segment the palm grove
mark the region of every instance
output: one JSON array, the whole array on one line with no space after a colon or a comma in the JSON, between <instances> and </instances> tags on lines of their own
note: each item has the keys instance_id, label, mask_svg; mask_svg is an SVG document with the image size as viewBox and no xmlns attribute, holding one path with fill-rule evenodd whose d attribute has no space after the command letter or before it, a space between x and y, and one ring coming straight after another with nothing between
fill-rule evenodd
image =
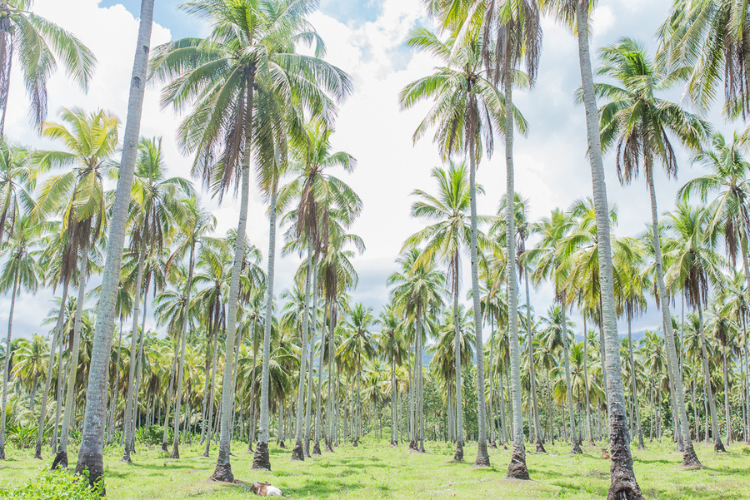
<instances>
[{"instance_id":1,"label":"palm grove","mask_svg":"<svg viewBox=\"0 0 750 500\"><path fill-rule=\"evenodd\" d=\"M659 31L656 55L629 37L601 50L593 67L587 26L596 2L572 0L434 0L424 3L435 29L415 28L406 43L434 58L435 71L407 85L399 96L402 107L430 104L413 140L430 135L444 163L432 170L432 184L413 191L412 215L425 226L405 240L390 286L390 302L377 312L351 299L359 279L352 260L366 245L351 229L364 205L342 175L356 172L356 158L331 146L338 106L354 91L351 76L325 61L326 47L307 18L318 8L315 0L187 0L180 8L210 25L207 38L185 38L150 49L154 0L143 0L126 123L106 110L66 108L48 120L46 83L59 64L85 90L97 59L73 34L34 14L30 0L5 0L0 6L0 105L4 111L10 94L11 61L15 58L29 97L31 121L54 148L39 151L1 140L0 149L0 287L11 298L3 365L0 458L8 441L40 458L48 445L52 468L68 467L68 446L79 449L76 471L87 470L92 483L102 479L104 446L121 447L124 461L135 460L138 445L156 444L179 460L181 443L196 441L218 451L214 480L233 482L230 447L246 446L256 469L270 469L269 445L289 446L292 460L300 460L379 437L423 454L430 439L455 443L454 461L463 462L465 441L478 442L475 466L490 466L489 447L512 446L508 477L528 479L526 442L543 454L546 442L566 441L575 455L585 445L608 440L612 459L609 498L643 498L633 471L631 439L641 448L655 439L673 439L688 468L702 465L692 442L704 440L720 452L736 440L750 441L748 338L749 133L722 136L703 118L723 84L726 118L744 120L750 104L746 25L750 12L742 1L677 1ZM533 92L542 48L541 15L549 15L570 29L578 39L582 85L574 94L585 110L593 192L539 220L529 220L530 201L514 190L514 135L533 127L513 103L514 88ZM181 152L192 159L192 180L169 176L160 137L139 137L146 81L160 86L162 105L183 115L176 139ZM646 179L653 217L642 235L616 235L617 209L607 203L602 156L610 151L621 184ZM13 339L14 304L46 286L56 293L47 334ZM677 178L681 148L703 172L680 188L675 210L663 214L657 204L654 169ZM258 249L246 229L252 178L267 207L269 249ZM224 236L216 233L216 218L203 207L200 195L241 200L237 227ZM505 153L507 190L478 184L475 174L501 144ZM274 291L274 256L279 252L301 257L292 290ZM635 339L630 324L654 302L662 314L661 328ZM534 311L529 296L545 283L555 291L547 311ZM496 214L477 214L480 194L498 200ZM669 89L687 89L689 108L668 100ZM163 331L159 336L145 326L150 316Z\"/></svg>"}]
</instances>

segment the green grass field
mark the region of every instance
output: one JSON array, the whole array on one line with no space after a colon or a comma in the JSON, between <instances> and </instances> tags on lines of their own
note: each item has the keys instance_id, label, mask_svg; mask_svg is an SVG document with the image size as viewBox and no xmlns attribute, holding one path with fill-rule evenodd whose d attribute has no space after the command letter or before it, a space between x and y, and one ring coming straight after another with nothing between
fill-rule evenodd
<instances>
[{"instance_id":1,"label":"green grass field","mask_svg":"<svg viewBox=\"0 0 750 500\"><path fill-rule=\"evenodd\" d=\"M473 469L470 464L451 463L453 447L446 443L426 442L427 454L410 453L405 445L393 449L385 443L365 439L361 447L342 446L333 453L301 462L290 462L290 449L271 448L272 472L260 473L251 470L252 456L245 453L246 444L234 444L233 472L240 482L268 481L277 486L290 498L323 499L330 498L353 499L376 498L421 499L444 498L542 499L551 498L584 499L605 498L609 483L609 461L600 459L600 448L584 447L584 456L569 456L567 445L547 447L548 455L527 455L532 482L509 481L504 478L510 452L502 449L490 450L492 469ZM216 484L208 480L215 464L216 450L212 448L212 459L198 458L201 453L198 444L181 448L182 460L171 460L158 449L149 450L140 446L132 464L119 463L120 449L112 447L106 451L106 486L109 499L240 499L252 494L241 485ZM663 444L652 443L646 451L635 451L635 469L644 497L651 499L750 499L750 448L740 445L730 446L728 454L716 454L707 446L699 445L697 451L705 467L700 470L681 470L680 456L666 440ZM49 463L32 460L32 451L9 448L9 460L0 463L0 487L27 484L35 479ZM468 445L464 455L473 462L477 447Z\"/></svg>"}]
</instances>

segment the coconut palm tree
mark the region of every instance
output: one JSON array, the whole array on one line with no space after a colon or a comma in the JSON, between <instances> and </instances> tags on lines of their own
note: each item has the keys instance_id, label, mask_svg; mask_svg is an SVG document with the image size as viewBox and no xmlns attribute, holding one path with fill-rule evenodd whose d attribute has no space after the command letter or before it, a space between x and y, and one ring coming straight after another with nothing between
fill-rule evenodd
<instances>
[{"instance_id":1,"label":"coconut palm tree","mask_svg":"<svg viewBox=\"0 0 750 500\"><path fill-rule=\"evenodd\" d=\"M602 298L602 323L604 328L607 354L606 358L607 392L610 421L610 439L613 462L609 498L624 497L630 499L642 498L633 470L626 419L625 401L620 362L617 356L619 348L613 275L612 252L610 242L609 214L596 100L591 63L589 20L596 3L578 0L543 0L539 2L541 12L552 14L555 19L575 32L578 42L579 64L581 75L583 100L586 116L588 152L592 174L593 194L598 232L602 235L599 242L601 251L599 260Z\"/></svg>"},{"instance_id":2,"label":"coconut palm tree","mask_svg":"<svg viewBox=\"0 0 750 500\"><path fill-rule=\"evenodd\" d=\"M4 0L0 6L0 141L4 136L4 127L9 95L11 69L13 58L21 63L24 86L31 102L30 115L32 125L40 128L47 114L47 82L57 67L57 57L61 60L69 76L81 87L86 90L93 75L96 59L92 52L72 34L56 24L30 11L34 0Z\"/></svg>"},{"instance_id":3,"label":"coconut palm tree","mask_svg":"<svg viewBox=\"0 0 750 500\"><path fill-rule=\"evenodd\" d=\"M638 176L642 167L645 173L651 201L652 223L656 276L667 345L667 355L674 386L684 448L683 465L695 465L696 457L689 436L689 429L680 374L664 275L658 228L658 212L654 182L654 161L661 161L669 177L677 174L677 162L669 136L673 135L688 148L697 149L710 126L697 116L685 111L675 104L654 95L673 86L679 75L666 73L653 63L641 45L632 39L625 38L615 45L602 49L603 62L597 73L615 79L620 86L607 84L594 84L597 95L611 101L601 107L602 145L605 151L617 145L617 172L621 183L629 183Z\"/></svg>"},{"instance_id":4,"label":"coconut palm tree","mask_svg":"<svg viewBox=\"0 0 750 500\"><path fill-rule=\"evenodd\" d=\"M429 128L436 128L434 139L444 160L461 151L469 157L469 177L472 236L470 245L472 286L477 342L477 380L479 427L479 446L476 464L480 466L490 466L487 451L482 334L478 271L476 193L476 169L484 151L489 155L493 151L495 133L506 128L505 102L493 84L482 71L483 40L477 34L466 40L458 41L454 32L445 42L424 27L411 31L408 45L433 54L443 65L433 74L411 83L402 90L400 98L402 107L409 108L424 100L434 101L434 106L418 127L414 135L415 141L422 137ZM516 109L511 108L522 132L526 127L525 122Z\"/></svg>"},{"instance_id":5,"label":"coconut palm tree","mask_svg":"<svg viewBox=\"0 0 750 500\"><path fill-rule=\"evenodd\" d=\"M705 207L693 208L686 204L680 204L673 213L668 215L664 224L665 228L670 235L664 245L664 253L667 272L664 276L666 285L684 290L686 304L697 310L699 322L698 328L701 341L701 359L705 380L711 380L709 362L704 327L703 308L708 304L708 289L711 284L718 285L723 279L724 262L713 249L715 237L706 231L709 214ZM715 451L725 451L719 431L714 395L710 383L706 383L706 392L712 419L714 445ZM673 365L673 373L677 372L677 367Z\"/></svg>"},{"instance_id":6,"label":"coconut palm tree","mask_svg":"<svg viewBox=\"0 0 750 500\"><path fill-rule=\"evenodd\" d=\"M4 239L6 226L12 230L15 226L15 220L24 214L31 211L34 203L32 193L36 186L36 177L33 171L30 152L22 147L15 146L3 141L0 145L0 244Z\"/></svg>"},{"instance_id":7,"label":"coconut palm tree","mask_svg":"<svg viewBox=\"0 0 750 500\"><path fill-rule=\"evenodd\" d=\"M468 173L465 164L456 164L451 161L447 171L440 167L433 168L431 176L438 183L438 195L433 195L421 190L416 190L411 194L419 199L412 206L411 213L412 217L421 218L434 222L406 239L402 252L412 248L417 248L424 244L420 259L426 262L439 258L445 262L452 297L454 314L458 314L461 276L461 253L470 247L471 242L470 191L468 183ZM455 361L457 425L456 449L453 460L463 461L464 433L461 370L461 356L452 356ZM453 323L456 329L457 346L461 345L459 323L454 317ZM490 218L482 217L480 222L488 222ZM481 234L480 239L486 244L486 238ZM482 186L476 186L480 192L484 193Z\"/></svg>"},{"instance_id":8,"label":"coconut palm tree","mask_svg":"<svg viewBox=\"0 0 750 500\"><path fill-rule=\"evenodd\" d=\"M348 360L352 364L356 366L356 378L357 382L356 393L354 445L356 447L361 436L362 429L361 412L361 384L363 363L376 354L370 330L375 321L371 308L367 308L362 304L356 304L353 309L344 327L347 336L339 348L337 354Z\"/></svg>"},{"instance_id":9,"label":"coconut palm tree","mask_svg":"<svg viewBox=\"0 0 750 500\"><path fill-rule=\"evenodd\" d=\"M324 49L319 44L315 58L295 54L294 41L319 40L305 18L318 6L314 0L187 1L182 8L188 13L209 20L211 31L207 39L183 39L158 47L152 65L154 78L172 81L164 90L162 100L179 111L187 103L195 103L195 111L181 123L179 135L182 148L197 155L192 171L220 198L233 186L239 188L241 201L237 244L228 303L227 356L223 378L220 451L213 479L231 482L230 448L233 366L240 273L249 199L251 147L255 140L268 143L256 155L260 168L267 167L281 151L267 141L283 126L284 121L263 116L264 112L289 117L287 123L300 125L303 106L330 121L334 114L334 105L325 92L340 100L351 92L351 82L346 74L319 59ZM259 126L254 128L255 111L260 109ZM269 100L281 105L271 109ZM267 94L265 103L260 94ZM210 86L204 92L204 82Z\"/></svg>"},{"instance_id":10,"label":"coconut palm tree","mask_svg":"<svg viewBox=\"0 0 750 500\"><path fill-rule=\"evenodd\" d=\"M383 310L375 323L381 327L381 331L377 335L375 341L382 356L388 360L390 371L391 409L391 427L390 446L398 446L397 406L398 390L396 379L396 367L401 365L404 359L408 354L403 339L402 323L399 319L397 314L392 304L388 304Z\"/></svg>"},{"instance_id":11,"label":"coconut palm tree","mask_svg":"<svg viewBox=\"0 0 750 500\"><path fill-rule=\"evenodd\" d=\"M30 216L24 216L15 220L15 226L9 238L0 248L1 253L7 259L0 273L0 292L4 293L11 292L11 303L9 312L8 327L5 346L5 358L4 362L2 403L0 419L0 460L6 459L5 450L6 426L6 414L8 395L8 381L10 377L11 345L15 304L18 293L24 290L34 294L38 288L42 272L37 261L38 252L34 248L38 243L40 232L43 225L36 224Z\"/></svg>"},{"instance_id":12,"label":"coconut palm tree","mask_svg":"<svg viewBox=\"0 0 750 500\"><path fill-rule=\"evenodd\" d=\"M703 203L708 202L709 193L716 193L716 198L709 204L710 218L708 231L713 232L719 227L724 238L724 246L733 268L739 253L741 258L746 282L750 287L750 267L748 251L748 240L750 236L750 211L747 206L750 189L748 182L750 166L743 154L743 148L746 138L735 133L729 144L721 133L715 132L709 145L701 148L700 152L694 156L693 163L701 165L708 169L709 173L689 181L678 191L678 197L686 202L694 194L698 194Z\"/></svg>"},{"instance_id":13,"label":"coconut palm tree","mask_svg":"<svg viewBox=\"0 0 750 500\"><path fill-rule=\"evenodd\" d=\"M680 67L686 70L687 84L686 91L694 105L702 112L707 111L715 99L717 86L723 75L725 96L724 113L731 118L742 116L744 120L750 111L750 57L747 52L750 47L750 33L747 24L750 17L745 0L716 0L695 2L686 0L674 0L669 15L657 32L660 42L658 60L663 67Z\"/></svg>"},{"instance_id":14,"label":"coconut palm tree","mask_svg":"<svg viewBox=\"0 0 750 500\"><path fill-rule=\"evenodd\" d=\"M182 199L193 195L193 189L189 181L179 177L167 178L162 149L161 138L145 139L140 140L140 154L136 165L132 196L133 200L131 218L130 249L138 258L136 278L134 285L133 318L130 353L136 352L136 345L141 296L146 260L163 249L172 225L183 226L190 224L190 212L185 204L181 203ZM130 363L124 427L125 441L122 461L129 462L134 443L135 425L133 421L133 408L136 396L134 380L136 363ZM146 311L145 299L148 291L147 285L144 292L144 320ZM143 347L141 340L141 352Z\"/></svg>"},{"instance_id":15,"label":"coconut palm tree","mask_svg":"<svg viewBox=\"0 0 750 500\"><path fill-rule=\"evenodd\" d=\"M89 482L94 485L103 478L103 451L107 396L107 370L113 336L116 300L122 260L122 250L124 246L129 204L137 154L144 94L153 18L154 0L142 0L134 64L130 85L127 119L124 136L124 142L112 215L102 279L102 288L96 318L95 334L92 348L91 367L88 378L82 438L76 470L80 473L84 469L89 471Z\"/></svg>"},{"instance_id":16,"label":"coconut palm tree","mask_svg":"<svg viewBox=\"0 0 750 500\"><path fill-rule=\"evenodd\" d=\"M114 115L101 111L87 114L81 109L63 109L60 114L63 123L43 123L42 133L44 137L62 142L67 151L51 150L37 150L32 157L41 174L53 168L72 168L61 174L52 176L44 182L36 205L31 213L35 220L45 220L62 211L63 219L60 231L65 233L66 243L62 250L62 276L69 276L77 263L79 268L78 299L77 304L82 310L85 300L86 278L90 271L89 256L98 240L106 218L107 207L103 177L113 170L111 161L118 143L118 120ZM67 445L75 394L75 378L70 370L65 395L65 412L59 449L52 467L67 467ZM80 331L80 318L77 312L78 323L72 347L72 366L78 366L78 359Z\"/></svg>"},{"instance_id":17,"label":"coconut palm tree","mask_svg":"<svg viewBox=\"0 0 750 500\"><path fill-rule=\"evenodd\" d=\"M13 372L27 387L29 394L29 412L34 413L35 399L39 385L39 378L46 374L45 365L45 361L49 354L49 345L44 337L35 333L31 339L23 338L19 340L18 345L13 356L14 365Z\"/></svg>"}]
</instances>

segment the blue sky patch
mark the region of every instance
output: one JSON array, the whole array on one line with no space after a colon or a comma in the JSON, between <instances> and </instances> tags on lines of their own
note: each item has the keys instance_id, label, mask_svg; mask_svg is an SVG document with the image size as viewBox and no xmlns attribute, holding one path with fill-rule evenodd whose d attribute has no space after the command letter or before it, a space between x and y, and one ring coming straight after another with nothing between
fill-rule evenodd
<instances>
[{"instance_id":1,"label":"blue sky patch","mask_svg":"<svg viewBox=\"0 0 750 500\"><path fill-rule=\"evenodd\" d=\"M350 24L359 25L368 22L375 21L382 11L384 0L321 0L320 7L321 12L335 19L343 24Z\"/></svg>"},{"instance_id":2,"label":"blue sky patch","mask_svg":"<svg viewBox=\"0 0 750 500\"><path fill-rule=\"evenodd\" d=\"M177 8L184 0L161 0L156 2L154 16L154 21L158 24L167 28L171 31L173 39L177 39L188 37L205 35L207 32L198 21L182 12ZM102 0L99 6L104 8L113 6L118 4L122 5L138 19L140 15L141 0Z\"/></svg>"}]
</instances>

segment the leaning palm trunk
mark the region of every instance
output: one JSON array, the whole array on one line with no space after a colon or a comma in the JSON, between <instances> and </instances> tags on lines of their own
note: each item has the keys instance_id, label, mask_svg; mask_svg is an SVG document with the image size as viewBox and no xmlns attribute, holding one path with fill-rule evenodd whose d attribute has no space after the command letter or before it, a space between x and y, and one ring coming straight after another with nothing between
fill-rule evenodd
<instances>
[{"instance_id":1,"label":"leaning palm trunk","mask_svg":"<svg viewBox=\"0 0 750 500\"><path fill-rule=\"evenodd\" d=\"M599 131L598 113L594 89L589 48L589 1L577 1L576 6L576 26L578 39L579 57L587 125L588 152L591 165L593 190L599 248L600 293L603 297L602 304L602 315L604 319L606 347L605 369L609 375L607 379L610 428L610 443L612 460L611 469L611 482L607 500L641 500L643 497L635 477L630 449L630 439L627 424L620 363L614 294L612 255L609 224L609 213Z\"/></svg>"},{"instance_id":2,"label":"leaning palm trunk","mask_svg":"<svg viewBox=\"0 0 750 500\"><path fill-rule=\"evenodd\" d=\"M131 336L130 359L128 381L128 388L124 418L124 431L125 435L123 456L121 461L126 462L131 462L130 454L132 450L131 444L134 436L133 413L133 406L135 402L135 388L136 354L138 335L138 327L140 300L140 296L144 272L146 247L145 243L142 243L139 255L138 266L135 287Z\"/></svg>"},{"instance_id":3,"label":"leaning palm trunk","mask_svg":"<svg viewBox=\"0 0 750 500\"><path fill-rule=\"evenodd\" d=\"M570 421L571 437L570 441L572 445L571 454L582 454L579 441L577 435L575 419L573 408L572 387L570 370L569 341L567 332L566 299L564 295L561 299L562 319L563 320L562 327L563 354L565 367L566 378L568 413Z\"/></svg>"},{"instance_id":4,"label":"leaning palm trunk","mask_svg":"<svg viewBox=\"0 0 750 500\"><path fill-rule=\"evenodd\" d=\"M123 331L123 319L121 315L120 322L120 328L114 374L114 383L111 390L109 420L106 432L106 443L107 445L111 444L114 431L115 415L119 393L119 365L121 358L122 337Z\"/></svg>"},{"instance_id":5,"label":"leaning palm trunk","mask_svg":"<svg viewBox=\"0 0 750 500\"><path fill-rule=\"evenodd\" d=\"M147 314L147 305L148 281L146 282L146 290L144 294L144 308L142 317L141 330L138 352L138 358L134 391L135 396L137 399L139 393L143 370L143 362L145 343L146 324ZM132 408L132 415L130 423L130 436L131 434L130 449L131 453L135 453L135 429L138 418L138 410L139 406L136 401Z\"/></svg>"},{"instance_id":6,"label":"leaning palm trunk","mask_svg":"<svg viewBox=\"0 0 750 500\"><path fill-rule=\"evenodd\" d=\"M69 439L69 433L73 420L75 401L75 384L80 346L80 336L82 315L85 299L86 276L88 269L88 243L86 242L81 250L81 259L78 296L74 324L73 344L70 355L70 368L67 374L68 378L66 385L64 417L60 434L60 444L52 465L52 470L59 467L68 468L67 448ZM106 412L106 395L105 393L104 409Z\"/></svg>"},{"instance_id":7,"label":"leaning palm trunk","mask_svg":"<svg viewBox=\"0 0 750 500\"><path fill-rule=\"evenodd\" d=\"M9 376L10 364L10 360L12 356L11 349L12 330L13 322L13 316L18 286L18 268L16 267L14 273L10 310L9 314L8 329L6 340L5 357L3 375L3 388L1 409L2 413L0 417L0 460L5 460L5 432L6 428L7 388Z\"/></svg>"},{"instance_id":8,"label":"leaning palm trunk","mask_svg":"<svg viewBox=\"0 0 750 500\"><path fill-rule=\"evenodd\" d=\"M322 400L322 373L323 369L324 355L326 348L326 340L325 319L322 325L321 337L320 354L318 366L317 397L316 395L316 412L315 435L315 442L312 455L321 455L320 442L320 432L322 421ZM317 308L317 300L313 303L315 304L314 308ZM325 311L323 311L324 317L325 318Z\"/></svg>"},{"instance_id":9,"label":"leaning palm trunk","mask_svg":"<svg viewBox=\"0 0 750 500\"><path fill-rule=\"evenodd\" d=\"M267 470L271 468L268 449L268 445L270 433L269 410L269 368L271 332L273 308L273 294L276 233L276 206L277 194L274 186L271 198L269 213L270 225L266 301L266 313L264 329L260 406L260 421L258 433L258 440L252 466L253 470Z\"/></svg>"},{"instance_id":10,"label":"leaning palm trunk","mask_svg":"<svg viewBox=\"0 0 750 500\"><path fill-rule=\"evenodd\" d=\"M671 316L664 277L659 232L658 212L653 177L653 171L650 157L648 154L645 160L649 163L646 167L647 182L651 200L652 228L652 235L654 247L655 263L657 282L661 305L662 317L666 343L667 359L672 374L674 391L680 424L680 433L683 438L683 465L690 467L701 466L692 444L684 399L683 383L677 363L677 355Z\"/></svg>"},{"instance_id":11,"label":"leaning palm trunk","mask_svg":"<svg viewBox=\"0 0 750 500\"><path fill-rule=\"evenodd\" d=\"M584 334L583 344L584 342L583 371L585 391L586 414L587 424L589 435L589 440L591 445L594 445L594 429L590 411L591 405L590 400L588 374L588 344L586 322L586 316L584 312L583 316Z\"/></svg>"},{"instance_id":12,"label":"leaning palm trunk","mask_svg":"<svg viewBox=\"0 0 750 500\"><path fill-rule=\"evenodd\" d=\"M640 411L638 403L638 395L636 378L633 347L631 328L631 315L629 311L627 312L628 332L628 341L629 355L631 370L631 383L632 387L631 390L636 419L636 423L638 436L638 449L640 450L645 449L643 434L641 424Z\"/></svg>"},{"instance_id":13,"label":"leaning palm trunk","mask_svg":"<svg viewBox=\"0 0 750 500\"><path fill-rule=\"evenodd\" d=\"M190 302L190 293L192 286L194 263L195 244L193 243L190 250L188 274L188 279L185 285L185 305L183 313L182 323L180 329L180 358L177 376L177 386L175 398L173 446L171 451L170 458L175 459L179 459L179 437L181 410L181 404L185 365L185 357L187 330L189 325L188 312L188 306ZM188 421L186 417L185 423L187 427Z\"/></svg>"},{"instance_id":14,"label":"leaning palm trunk","mask_svg":"<svg viewBox=\"0 0 750 500\"><path fill-rule=\"evenodd\" d=\"M41 459L41 452L45 423L47 404L53 371L55 356L55 351L57 348L58 342L62 343L61 337L61 333L64 317L65 307L68 291L68 282L67 278L64 282L59 313L53 336L48 363L45 385L41 407L34 458ZM59 356L58 365L58 371L62 366L62 360Z\"/></svg>"},{"instance_id":15,"label":"leaning palm trunk","mask_svg":"<svg viewBox=\"0 0 750 500\"><path fill-rule=\"evenodd\" d=\"M334 386L336 379L334 375L335 340L334 338L336 307L335 302L329 300L329 310L328 363L328 409L326 415L329 426L326 446L326 450L330 452L334 452L334 438L337 427L337 418L338 416L334 397Z\"/></svg>"},{"instance_id":16,"label":"leaning palm trunk","mask_svg":"<svg viewBox=\"0 0 750 500\"><path fill-rule=\"evenodd\" d=\"M540 421L536 387L534 358L533 351L533 339L531 326L530 309L530 295L529 288L528 269L524 266L526 301L526 315L527 331L528 353L530 372L530 388L534 418L534 427L536 435L536 453L546 453L543 443L542 433Z\"/></svg>"},{"instance_id":17,"label":"leaning palm trunk","mask_svg":"<svg viewBox=\"0 0 750 500\"><path fill-rule=\"evenodd\" d=\"M308 340L309 314L309 302L311 282L312 266L312 255L311 242L308 238L307 270L306 275L303 315L302 322L302 351L300 359L300 366L297 396L297 408L295 424L295 444L292 451L292 460L304 461L305 456L303 442L303 419L304 413L303 409L305 392L304 393L306 373Z\"/></svg>"},{"instance_id":18,"label":"leaning palm trunk","mask_svg":"<svg viewBox=\"0 0 750 500\"><path fill-rule=\"evenodd\" d=\"M241 193L240 216L237 232L237 236L228 303L226 344L225 349L225 362L222 386L220 440L218 459L215 470L211 477L213 480L231 483L235 480L231 470L230 457L230 445L232 426L234 395L233 375L239 291L241 269L244 258L244 245L246 237L247 214L249 201L249 185L253 119L254 73L254 67L248 79L246 94L246 113L247 125L245 131L245 148L241 176Z\"/></svg>"},{"instance_id":19,"label":"leaning palm trunk","mask_svg":"<svg viewBox=\"0 0 750 500\"><path fill-rule=\"evenodd\" d=\"M469 128L468 140L470 164L470 195L471 217L471 240L470 244L471 260L471 272L473 309L476 338L477 380L478 415L478 451L475 466L490 467L489 455L487 449L487 429L485 399L484 372L484 358L482 332L482 324L479 285L478 275L477 224L476 185L476 169L475 132L473 128L479 118L475 116ZM476 103L472 94L470 113L474 113L476 109ZM468 88L471 95L471 82ZM519 373L519 386L520 384L520 371Z\"/></svg>"},{"instance_id":20,"label":"leaning palm trunk","mask_svg":"<svg viewBox=\"0 0 750 500\"><path fill-rule=\"evenodd\" d=\"M102 479L103 467L104 424L106 412L108 367L110 358L115 315L116 295L119 282L122 258L122 249L124 245L130 196L138 150L138 143L153 20L154 0L142 0L137 46L131 83L123 150L115 200L113 205L108 242L96 323L87 388L83 431L76 472L87 469L91 485Z\"/></svg>"}]
</instances>

